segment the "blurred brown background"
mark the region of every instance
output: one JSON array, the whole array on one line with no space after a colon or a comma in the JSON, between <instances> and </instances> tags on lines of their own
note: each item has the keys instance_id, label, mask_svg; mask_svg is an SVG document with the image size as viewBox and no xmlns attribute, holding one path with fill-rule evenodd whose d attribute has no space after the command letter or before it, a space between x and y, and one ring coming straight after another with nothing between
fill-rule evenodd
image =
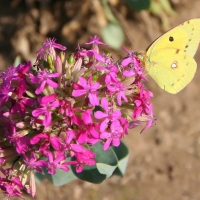
<instances>
[{"instance_id":1,"label":"blurred brown background","mask_svg":"<svg viewBox=\"0 0 200 200\"><path fill-rule=\"evenodd\" d=\"M159 88L150 77L146 87L151 90L154 94L153 102L155 115L157 119L156 125L147 130L141 135L139 133L142 127L130 131L125 140L130 149L130 157L128 167L126 174L123 178L113 177L99 185L95 185L77 180L67 185L60 187L54 187L51 183L46 180L37 187L37 191L36 200L64 200L68 199L73 200L173 200L200 200L200 194L200 111L200 71L199 68L193 81L182 91L176 95L169 94ZM82 44L88 41L90 35L101 35L101 30L107 23L107 19L102 6L102 1L98 0L84 0L78 1L62 0L58 1L44 0L39 1L33 0L1 0L0 5L0 69L5 68L13 63L17 55L20 55L22 61L30 60L34 62L35 56L35 52L40 48L43 41L48 37L53 37L57 38L57 42L67 46L69 53L75 50L78 43ZM126 35L124 45L128 50L143 50L168 27L171 28L187 20L200 17L200 0L170 0L172 8L176 11L176 15L168 15L163 12L161 17L147 10L140 12L136 12L131 9L120 0L110 0L108 3L114 15L133 42L133 46ZM110 51L116 59L126 55L122 50L104 49L101 50ZM200 48L195 57L198 64L200 67ZM163 26L163 20L167 19L167 26Z\"/></svg>"}]
</instances>

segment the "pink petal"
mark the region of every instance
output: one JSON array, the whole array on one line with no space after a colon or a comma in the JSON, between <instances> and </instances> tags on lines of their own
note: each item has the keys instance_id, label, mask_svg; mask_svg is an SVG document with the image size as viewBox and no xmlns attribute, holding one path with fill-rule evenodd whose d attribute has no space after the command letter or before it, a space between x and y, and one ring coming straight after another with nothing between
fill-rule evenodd
<instances>
[{"instance_id":1,"label":"pink petal","mask_svg":"<svg viewBox=\"0 0 200 200\"><path fill-rule=\"evenodd\" d=\"M43 124L46 128L47 127L51 124L52 119L51 114L52 113L48 112L46 113L45 114L45 118L43 122Z\"/></svg>"},{"instance_id":2,"label":"pink petal","mask_svg":"<svg viewBox=\"0 0 200 200\"><path fill-rule=\"evenodd\" d=\"M126 70L123 72L123 74L125 77L129 77L135 75L135 72L131 70L130 71Z\"/></svg>"},{"instance_id":3,"label":"pink petal","mask_svg":"<svg viewBox=\"0 0 200 200\"><path fill-rule=\"evenodd\" d=\"M120 144L120 139L118 138L114 138L112 141L113 146L114 146L118 147Z\"/></svg>"},{"instance_id":4,"label":"pink petal","mask_svg":"<svg viewBox=\"0 0 200 200\"><path fill-rule=\"evenodd\" d=\"M52 103L51 104L51 108L55 108L59 106L60 104L58 100L57 100Z\"/></svg>"},{"instance_id":5,"label":"pink petal","mask_svg":"<svg viewBox=\"0 0 200 200\"><path fill-rule=\"evenodd\" d=\"M47 81L43 81L40 86L36 89L35 94L39 94L42 93L42 92L44 89L46 82Z\"/></svg>"},{"instance_id":6,"label":"pink petal","mask_svg":"<svg viewBox=\"0 0 200 200\"><path fill-rule=\"evenodd\" d=\"M80 85L84 88L87 89L88 87L88 85L86 79L82 77L80 77L79 80Z\"/></svg>"},{"instance_id":7,"label":"pink petal","mask_svg":"<svg viewBox=\"0 0 200 200\"><path fill-rule=\"evenodd\" d=\"M54 94L46 96L45 96L39 99L39 103L44 104L46 104L53 101L54 99L55 101L56 95Z\"/></svg>"},{"instance_id":8,"label":"pink petal","mask_svg":"<svg viewBox=\"0 0 200 200\"><path fill-rule=\"evenodd\" d=\"M94 115L96 119L100 119L104 118L108 116L107 114L101 111L96 111L94 114Z\"/></svg>"},{"instance_id":9,"label":"pink petal","mask_svg":"<svg viewBox=\"0 0 200 200\"><path fill-rule=\"evenodd\" d=\"M71 130L67 131L67 133L66 142L69 143L71 142L75 135L75 131L74 130Z\"/></svg>"},{"instance_id":10,"label":"pink petal","mask_svg":"<svg viewBox=\"0 0 200 200\"><path fill-rule=\"evenodd\" d=\"M108 111L108 100L106 98L102 98L101 103L102 106L107 113Z\"/></svg>"},{"instance_id":11,"label":"pink petal","mask_svg":"<svg viewBox=\"0 0 200 200\"><path fill-rule=\"evenodd\" d=\"M102 132L100 136L101 139L105 139L110 138L111 134L112 133L106 132Z\"/></svg>"},{"instance_id":12,"label":"pink petal","mask_svg":"<svg viewBox=\"0 0 200 200\"><path fill-rule=\"evenodd\" d=\"M92 84L90 88L92 89L90 90L96 91L98 88L99 90L100 84L97 82L96 82Z\"/></svg>"},{"instance_id":13,"label":"pink petal","mask_svg":"<svg viewBox=\"0 0 200 200\"><path fill-rule=\"evenodd\" d=\"M131 62L132 58L129 57L125 59L121 62L122 66L126 66Z\"/></svg>"},{"instance_id":14,"label":"pink petal","mask_svg":"<svg viewBox=\"0 0 200 200\"><path fill-rule=\"evenodd\" d=\"M87 93L87 91L85 90L75 90L72 92L72 96L75 97L81 96Z\"/></svg>"},{"instance_id":15,"label":"pink petal","mask_svg":"<svg viewBox=\"0 0 200 200\"><path fill-rule=\"evenodd\" d=\"M108 139L105 143L103 147L104 152L105 151L108 150L108 149L110 146L112 140L110 139Z\"/></svg>"},{"instance_id":16,"label":"pink petal","mask_svg":"<svg viewBox=\"0 0 200 200\"><path fill-rule=\"evenodd\" d=\"M114 112L113 110L112 116L115 120L116 119L120 118L122 114L120 110L115 110Z\"/></svg>"},{"instance_id":17,"label":"pink petal","mask_svg":"<svg viewBox=\"0 0 200 200\"><path fill-rule=\"evenodd\" d=\"M107 118L101 123L100 128L100 130L101 132L105 131L106 127L107 129L108 123L110 120Z\"/></svg>"},{"instance_id":18,"label":"pink petal","mask_svg":"<svg viewBox=\"0 0 200 200\"><path fill-rule=\"evenodd\" d=\"M82 115L82 118L85 124L92 124L93 122L91 115L91 110L89 110L85 111Z\"/></svg>"},{"instance_id":19,"label":"pink petal","mask_svg":"<svg viewBox=\"0 0 200 200\"><path fill-rule=\"evenodd\" d=\"M88 96L90 103L94 106L95 106L99 105L99 101L97 95L92 93L91 92Z\"/></svg>"},{"instance_id":20,"label":"pink petal","mask_svg":"<svg viewBox=\"0 0 200 200\"><path fill-rule=\"evenodd\" d=\"M46 82L49 83L47 84L54 88L57 88L58 86L58 84L53 81L49 79L48 78Z\"/></svg>"},{"instance_id":21,"label":"pink petal","mask_svg":"<svg viewBox=\"0 0 200 200\"><path fill-rule=\"evenodd\" d=\"M45 114L43 113L47 110L44 108L38 108L32 111L32 115L35 117L38 117L40 115Z\"/></svg>"}]
</instances>

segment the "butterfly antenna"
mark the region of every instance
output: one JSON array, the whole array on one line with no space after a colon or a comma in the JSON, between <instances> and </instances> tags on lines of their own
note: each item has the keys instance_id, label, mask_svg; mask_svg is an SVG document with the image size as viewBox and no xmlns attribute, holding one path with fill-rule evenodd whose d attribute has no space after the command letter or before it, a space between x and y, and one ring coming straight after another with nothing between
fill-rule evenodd
<instances>
[{"instance_id":1,"label":"butterfly antenna","mask_svg":"<svg viewBox=\"0 0 200 200\"><path fill-rule=\"evenodd\" d=\"M130 37L127 31L125 29L124 31L130 41L132 45L133 46L134 46L133 42Z\"/></svg>"}]
</instances>

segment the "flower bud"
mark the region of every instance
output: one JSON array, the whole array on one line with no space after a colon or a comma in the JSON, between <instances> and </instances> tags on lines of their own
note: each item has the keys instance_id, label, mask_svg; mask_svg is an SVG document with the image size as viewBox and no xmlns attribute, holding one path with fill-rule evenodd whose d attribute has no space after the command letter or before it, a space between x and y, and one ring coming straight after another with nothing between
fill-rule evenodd
<instances>
[{"instance_id":1,"label":"flower bud","mask_svg":"<svg viewBox=\"0 0 200 200\"><path fill-rule=\"evenodd\" d=\"M52 57L49 55L47 57L47 61L49 69L54 70L53 61Z\"/></svg>"}]
</instances>

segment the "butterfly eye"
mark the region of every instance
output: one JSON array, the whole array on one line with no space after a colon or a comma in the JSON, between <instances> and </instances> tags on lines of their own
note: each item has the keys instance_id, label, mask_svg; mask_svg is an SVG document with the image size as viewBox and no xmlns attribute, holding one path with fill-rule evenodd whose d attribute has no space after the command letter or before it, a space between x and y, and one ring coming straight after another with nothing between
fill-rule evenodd
<instances>
[{"instance_id":1,"label":"butterfly eye","mask_svg":"<svg viewBox=\"0 0 200 200\"><path fill-rule=\"evenodd\" d=\"M171 35L169 38L170 43L171 42L175 40L174 39Z\"/></svg>"}]
</instances>

